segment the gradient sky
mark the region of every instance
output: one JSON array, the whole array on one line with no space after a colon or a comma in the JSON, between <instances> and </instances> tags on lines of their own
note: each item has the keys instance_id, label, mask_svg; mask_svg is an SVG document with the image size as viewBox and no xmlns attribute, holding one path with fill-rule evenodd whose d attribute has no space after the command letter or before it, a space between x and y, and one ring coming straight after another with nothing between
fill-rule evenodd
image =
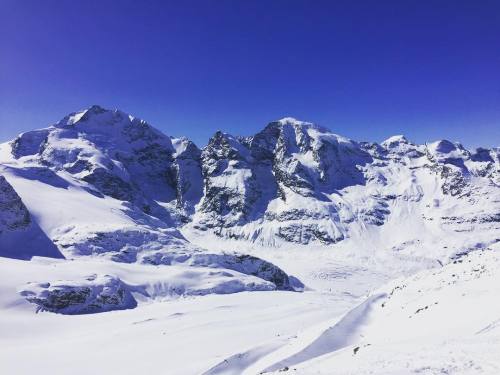
<instances>
[{"instance_id":1,"label":"gradient sky","mask_svg":"<svg viewBox=\"0 0 500 375\"><path fill-rule=\"evenodd\" d=\"M208 1L0 0L0 141L10 140L19 132L47 126L71 112L96 104L109 108L118 108L146 120L169 135L186 135L202 147L216 130L242 135L254 134L272 120L289 116L318 123L352 139L380 141L394 134L404 134L418 143L444 138L460 141L467 146L500 146L500 0L410 1L374 1L214 0Z\"/></svg>"}]
</instances>

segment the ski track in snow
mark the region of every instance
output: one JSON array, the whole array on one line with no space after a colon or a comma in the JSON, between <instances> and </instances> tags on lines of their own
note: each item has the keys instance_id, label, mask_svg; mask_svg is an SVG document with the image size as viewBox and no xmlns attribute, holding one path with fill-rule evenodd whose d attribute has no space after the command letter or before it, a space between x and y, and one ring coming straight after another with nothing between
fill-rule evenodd
<instances>
[{"instance_id":1,"label":"ski track in snow","mask_svg":"<svg viewBox=\"0 0 500 375\"><path fill-rule=\"evenodd\" d=\"M275 371L281 368L288 367L313 359L327 353L332 353L349 345L358 340L363 324L367 322L373 304L377 303L381 299L386 296L385 292L377 295L370 297L360 305L350 311L333 326L327 329L316 339L299 352L266 368L265 372Z\"/></svg>"}]
</instances>

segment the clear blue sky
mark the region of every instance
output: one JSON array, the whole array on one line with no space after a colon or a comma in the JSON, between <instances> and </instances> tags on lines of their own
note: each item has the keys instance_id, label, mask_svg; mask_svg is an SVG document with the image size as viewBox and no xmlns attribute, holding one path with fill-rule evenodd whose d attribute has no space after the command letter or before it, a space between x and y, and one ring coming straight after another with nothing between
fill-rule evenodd
<instances>
[{"instance_id":1,"label":"clear blue sky","mask_svg":"<svg viewBox=\"0 0 500 375\"><path fill-rule=\"evenodd\" d=\"M143 118L169 135L186 135L202 146L217 129L236 134L247 135L255 133L273 119L289 116L318 123L352 139L380 141L391 135L403 133L416 142L445 138L462 141L467 146L500 146L500 0L408 1L374 1L214 0L208 1L0 0L0 141L8 140L21 131L47 126L70 112L95 104L120 109Z\"/></svg>"}]
</instances>

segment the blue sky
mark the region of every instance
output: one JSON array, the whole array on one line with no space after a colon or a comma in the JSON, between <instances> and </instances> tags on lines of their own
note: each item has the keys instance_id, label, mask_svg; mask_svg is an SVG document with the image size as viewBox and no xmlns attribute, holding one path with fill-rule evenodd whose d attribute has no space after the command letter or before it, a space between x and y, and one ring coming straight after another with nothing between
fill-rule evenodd
<instances>
[{"instance_id":1,"label":"blue sky","mask_svg":"<svg viewBox=\"0 0 500 375\"><path fill-rule=\"evenodd\" d=\"M217 129L243 135L253 134L274 119L289 116L318 123L352 139L380 141L393 134L405 134L414 141L421 142L444 138L461 141L467 146L500 146L500 1L399 1L262 1L214 0L210 1L0 0L0 141L11 139L19 132L47 126L70 112L96 104L111 108L118 108L144 119L171 136L186 135L202 146Z\"/></svg>"}]
</instances>

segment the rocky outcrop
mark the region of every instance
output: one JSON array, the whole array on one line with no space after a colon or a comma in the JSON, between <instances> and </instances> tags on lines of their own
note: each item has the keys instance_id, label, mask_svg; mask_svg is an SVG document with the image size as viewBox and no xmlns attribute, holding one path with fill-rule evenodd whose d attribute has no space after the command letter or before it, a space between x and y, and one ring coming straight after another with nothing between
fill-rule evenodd
<instances>
[{"instance_id":1,"label":"rocky outcrop","mask_svg":"<svg viewBox=\"0 0 500 375\"><path fill-rule=\"evenodd\" d=\"M98 313L108 311L130 309L136 307L137 303L132 294L130 288L118 278L107 275L103 276L91 275L85 279L65 282L61 281L50 283L29 284L20 294L25 297L27 301L37 305L37 311L48 311L68 315Z\"/></svg>"},{"instance_id":2,"label":"rocky outcrop","mask_svg":"<svg viewBox=\"0 0 500 375\"><path fill-rule=\"evenodd\" d=\"M29 227L31 223L31 218L29 212L16 192L3 176L0 175L0 236L5 231L23 230Z\"/></svg>"}]
</instances>

